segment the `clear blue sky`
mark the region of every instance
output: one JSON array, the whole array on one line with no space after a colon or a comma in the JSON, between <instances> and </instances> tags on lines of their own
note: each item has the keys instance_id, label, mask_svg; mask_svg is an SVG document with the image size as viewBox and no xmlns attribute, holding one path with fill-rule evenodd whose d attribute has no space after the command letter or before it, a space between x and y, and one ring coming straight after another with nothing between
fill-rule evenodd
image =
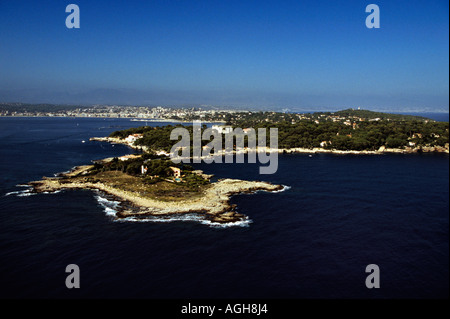
<instances>
[{"instance_id":1,"label":"clear blue sky","mask_svg":"<svg viewBox=\"0 0 450 319\"><path fill-rule=\"evenodd\" d=\"M154 104L168 105L197 104L228 105L298 110L331 110L357 106L377 110L449 111L449 5L447 0L415 1L379 1L375 0L359 1L300 1L193 0L123 1L40 0L26 1L0 1L0 101L83 103ZM374 2L380 7L381 29L367 29L365 6ZM79 4L81 29L67 29L65 7L71 3Z\"/></svg>"}]
</instances>

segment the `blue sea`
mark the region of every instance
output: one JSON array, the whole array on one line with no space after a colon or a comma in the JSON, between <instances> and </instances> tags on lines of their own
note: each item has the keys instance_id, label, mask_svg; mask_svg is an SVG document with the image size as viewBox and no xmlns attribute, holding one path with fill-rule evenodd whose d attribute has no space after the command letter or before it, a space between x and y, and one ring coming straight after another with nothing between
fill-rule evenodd
<instances>
[{"instance_id":1,"label":"blue sea","mask_svg":"<svg viewBox=\"0 0 450 319\"><path fill-rule=\"evenodd\" d=\"M449 113L431 112L415 112L417 113L412 112L406 113L402 112L402 113L395 112L395 113L402 114L406 114L410 115L419 116L425 117L436 121L443 122L449 122Z\"/></svg>"},{"instance_id":2,"label":"blue sea","mask_svg":"<svg viewBox=\"0 0 450 319\"><path fill-rule=\"evenodd\" d=\"M64 191L53 194L31 194L21 185L102 158L133 153L127 146L89 141L91 136L106 136L113 131L143 124L125 119L25 118L0 118L0 298L310 298L449 298L449 158L448 154L372 155L348 155L314 154L280 155L277 174L259 175L259 164L199 164L195 166L220 178L225 177L265 181L290 186L283 193L261 193L233 196L231 203L237 205L237 211L249 216L249 222L229 227L219 227L206 223L197 216L189 216L183 219L151 220L144 222L116 221L113 216L117 203L103 194L87 190ZM65 269L71 263L80 267L80 289L67 289ZM377 264L380 270L380 288L368 289L365 284L368 264Z\"/></svg>"}]
</instances>

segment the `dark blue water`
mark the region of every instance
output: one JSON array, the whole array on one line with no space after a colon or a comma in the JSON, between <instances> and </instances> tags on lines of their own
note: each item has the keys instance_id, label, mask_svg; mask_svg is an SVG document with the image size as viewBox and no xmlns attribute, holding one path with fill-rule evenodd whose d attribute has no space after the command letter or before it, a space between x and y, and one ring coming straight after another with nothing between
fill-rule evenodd
<instances>
[{"instance_id":1,"label":"dark blue water","mask_svg":"<svg viewBox=\"0 0 450 319\"><path fill-rule=\"evenodd\" d=\"M398 113L401 114L407 114L412 115L425 117L436 121L443 122L449 122L449 113L431 112L419 112L413 113L415 112L411 113Z\"/></svg>"},{"instance_id":2,"label":"dark blue water","mask_svg":"<svg viewBox=\"0 0 450 319\"><path fill-rule=\"evenodd\" d=\"M123 119L0 118L0 298L68 298L75 297L98 298L430 298L449 297L449 156L440 154L363 156L309 155L284 155L279 157L279 169L275 175L258 175L258 164L202 164L197 166L216 176L268 181L291 186L290 190L280 193L261 193L233 197L232 202L238 205L238 211L250 217L253 222L247 227L214 228L195 221L159 222L114 222L91 191L66 191L55 194L41 194L29 196L3 195L23 189L16 185L66 170L94 159L130 153L130 149L119 145L87 141L92 136L105 136L115 130L143 124ZM81 272L81 288L69 290L65 286L65 266L77 263ZM381 288L368 290L365 285L367 264L378 264L381 272Z\"/></svg>"}]
</instances>

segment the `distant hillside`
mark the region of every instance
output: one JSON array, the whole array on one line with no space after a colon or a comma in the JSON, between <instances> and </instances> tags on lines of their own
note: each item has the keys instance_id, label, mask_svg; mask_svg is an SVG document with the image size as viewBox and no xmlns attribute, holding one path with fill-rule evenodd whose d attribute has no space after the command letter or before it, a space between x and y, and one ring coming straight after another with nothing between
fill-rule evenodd
<instances>
[{"instance_id":1,"label":"distant hillside","mask_svg":"<svg viewBox=\"0 0 450 319\"><path fill-rule=\"evenodd\" d=\"M41 104L17 103L0 103L0 111L21 112L53 112L73 110L80 108L80 106L74 105L49 104L45 103Z\"/></svg>"},{"instance_id":2,"label":"distant hillside","mask_svg":"<svg viewBox=\"0 0 450 319\"><path fill-rule=\"evenodd\" d=\"M401 121L409 121L413 120L422 121L427 120L434 121L425 117L409 115L378 112L367 110L363 110L347 109L339 111L333 113L336 115L345 116L345 117L354 116L363 118L368 119L374 119L378 118L382 120L388 120L386 119Z\"/></svg>"}]
</instances>

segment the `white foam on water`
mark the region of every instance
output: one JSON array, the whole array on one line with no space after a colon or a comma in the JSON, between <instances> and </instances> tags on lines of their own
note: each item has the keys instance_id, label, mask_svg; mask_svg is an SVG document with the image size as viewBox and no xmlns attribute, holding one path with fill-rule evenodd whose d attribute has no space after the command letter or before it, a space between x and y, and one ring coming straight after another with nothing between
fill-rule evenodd
<instances>
[{"instance_id":1,"label":"white foam on water","mask_svg":"<svg viewBox=\"0 0 450 319\"><path fill-rule=\"evenodd\" d=\"M246 193L246 195L250 195L260 193L268 193L266 192L273 193L280 193L288 190L292 188L290 187L292 186L282 185L283 187L282 189L273 191L265 190L257 190L253 191L250 193Z\"/></svg>"},{"instance_id":2,"label":"white foam on water","mask_svg":"<svg viewBox=\"0 0 450 319\"><path fill-rule=\"evenodd\" d=\"M272 193L278 193L286 191L292 188L290 187L292 186L282 185L284 187L280 190L272 191Z\"/></svg>"},{"instance_id":3,"label":"white foam on water","mask_svg":"<svg viewBox=\"0 0 450 319\"><path fill-rule=\"evenodd\" d=\"M104 207L105 214L108 216L112 216L115 217L117 212L118 211L112 208L106 207Z\"/></svg>"},{"instance_id":4,"label":"white foam on water","mask_svg":"<svg viewBox=\"0 0 450 319\"><path fill-rule=\"evenodd\" d=\"M213 222L209 220L203 215L199 214L190 213L188 214L171 215L159 216L155 216L135 217L135 216L117 219L114 221L119 222L146 222L161 223L180 222L178 221L187 222L197 222L208 226L214 228L244 227L249 227L249 224L253 221L247 218L245 220L227 223L223 223Z\"/></svg>"},{"instance_id":5,"label":"white foam on water","mask_svg":"<svg viewBox=\"0 0 450 319\"><path fill-rule=\"evenodd\" d=\"M95 198L100 205L101 206L102 206L104 210L106 215L109 216L116 217L116 213L118 212L118 207L120 203L119 201L110 200L104 197L102 197L98 191L96 196L95 194Z\"/></svg>"},{"instance_id":6,"label":"white foam on water","mask_svg":"<svg viewBox=\"0 0 450 319\"><path fill-rule=\"evenodd\" d=\"M31 190L22 190L24 191L19 191L16 195L16 196L21 197L35 195L38 193L32 193Z\"/></svg>"},{"instance_id":7,"label":"white foam on water","mask_svg":"<svg viewBox=\"0 0 450 319\"><path fill-rule=\"evenodd\" d=\"M42 194L56 194L61 192L63 190L59 189L61 190L56 190L51 192L49 191L42 192Z\"/></svg>"},{"instance_id":8,"label":"white foam on water","mask_svg":"<svg viewBox=\"0 0 450 319\"><path fill-rule=\"evenodd\" d=\"M158 223L185 222L196 222L207 226L213 228L245 227L249 227L253 221L247 217L243 220L234 222L224 223L214 222L207 219L205 215L194 213L189 213L185 214L174 214L157 216L153 215L145 216L133 216L122 218L114 218L113 221L118 222ZM112 217L117 217L117 213L119 209L120 202L109 199L103 196L101 192L96 191L95 199L103 208L106 215Z\"/></svg>"},{"instance_id":9,"label":"white foam on water","mask_svg":"<svg viewBox=\"0 0 450 319\"><path fill-rule=\"evenodd\" d=\"M140 217L134 216L118 219L115 221L122 222L145 222L166 223L178 221L200 221L203 217L197 214L191 214L193 213L189 214L171 215L153 216L144 216Z\"/></svg>"},{"instance_id":10,"label":"white foam on water","mask_svg":"<svg viewBox=\"0 0 450 319\"><path fill-rule=\"evenodd\" d=\"M4 196L16 195L17 193L17 195L23 193L25 191L29 191L27 190L23 190L21 191L14 191L6 193Z\"/></svg>"},{"instance_id":11,"label":"white foam on water","mask_svg":"<svg viewBox=\"0 0 450 319\"><path fill-rule=\"evenodd\" d=\"M39 193L33 192L32 193L33 188L31 186L27 185L17 185L15 186L22 187L27 187L27 189L18 191L14 191L6 193L4 196L17 195L15 196L21 197L35 195ZM40 193L42 194L54 194L59 193L63 190L54 190L56 191L48 192L50 191L42 192Z\"/></svg>"},{"instance_id":12,"label":"white foam on water","mask_svg":"<svg viewBox=\"0 0 450 319\"><path fill-rule=\"evenodd\" d=\"M245 218L247 219L243 220L234 222L227 223L223 223L213 222L209 220L205 220L201 221L201 223L213 228L220 228L239 227L249 227L250 225L253 221L247 217Z\"/></svg>"},{"instance_id":13,"label":"white foam on water","mask_svg":"<svg viewBox=\"0 0 450 319\"><path fill-rule=\"evenodd\" d=\"M20 185L16 185L16 187L25 187L26 189L18 191L14 191L6 193L4 196L8 196L15 195L19 197L28 196L36 194L37 193L31 193L32 189L33 189L32 186L28 185L22 185L18 184Z\"/></svg>"},{"instance_id":14,"label":"white foam on water","mask_svg":"<svg viewBox=\"0 0 450 319\"><path fill-rule=\"evenodd\" d=\"M16 187L19 187L32 188L32 186L25 184L17 184Z\"/></svg>"}]
</instances>

